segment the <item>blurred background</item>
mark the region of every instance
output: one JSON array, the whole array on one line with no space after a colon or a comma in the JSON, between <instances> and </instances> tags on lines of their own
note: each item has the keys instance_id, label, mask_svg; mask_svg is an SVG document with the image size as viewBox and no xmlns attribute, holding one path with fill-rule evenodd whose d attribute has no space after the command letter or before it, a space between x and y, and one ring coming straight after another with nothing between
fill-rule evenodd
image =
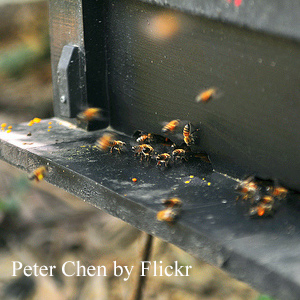
<instances>
[{"instance_id":1,"label":"blurred background","mask_svg":"<svg viewBox=\"0 0 300 300\"><path fill-rule=\"evenodd\" d=\"M127 282L113 275L112 262L116 259L119 265L135 266L137 272L138 262L142 260L142 250L147 235L121 221L108 215L73 196L44 182L36 183L29 182L26 174L0 161L0 299L56 299L111 299L116 300L131 299L137 285L137 273L133 274ZM48 5L46 1L0 0L0 123L7 123L7 126L22 122L27 122L35 117L48 118L52 116L52 94L48 18ZM172 265L175 260L181 265L192 265L190 277L158 277L148 276L144 293L144 299L226 299L230 300L263 299L258 293L245 284L231 278L221 271L192 257L174 246L154 238L150 260L163 261L163 265ZM22 276L12 277L12 261L20 261L25 265L56 265L59 271L65 261L80 261L85 265L105 265L107 269L107 277L65 277L59 272L54 273L54 277L28 277Z\"/></svg>"}]
</instances>

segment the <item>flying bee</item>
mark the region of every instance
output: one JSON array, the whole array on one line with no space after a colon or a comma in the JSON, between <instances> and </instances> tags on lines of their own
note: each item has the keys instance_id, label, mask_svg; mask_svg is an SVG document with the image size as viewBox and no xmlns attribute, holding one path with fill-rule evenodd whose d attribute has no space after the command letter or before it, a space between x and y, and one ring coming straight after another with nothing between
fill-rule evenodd
<instances>
[{"instance_id":1,"label":"flying bee","mask_svg":"<svg viewBox=\"0 0 300 300\"><path fill-rule=\"evenodd\" d=\"M201 102L206 103L210 100L214 98L216 98L220 96L220 93L217 88L212 87L208 89L200 92L196 97L195 100L197 102Z\"/></svg>"},{"instance_id":2,"label":"flying bee","mask_svg":"<svg viewBox=\"0 0 300 300\"><path fill-rule=\"evenodd\" d=\"M44 179L44 178L48 173L48 167L46 166L42 166L36 169L28 176L29 180L34 180L34 179L38 182Z\"/></svg>"},{"instance_id":3,"label":"flying bee","mask_svg":"<svg viewBox=\"0 0 300 300\"><path fill-rule=\"evenodd\" d=\"M96 140L95 146L99 149L104 152L108 151L112 146L114 141L114 135L112 134L107 133L105 134Z\"/></svg>"},{"instance_id":4,"label":"flying bee","mask_svg":"<svg viewBox=\"0 0 300 300\"><path fill-rule=\"evenodd\" d=\"M189 123L185 125L183 131L183 135L184 141L187 146L189 146L194 143L194 140L193 135L191 131L191 124Z\"/></svg>"},{"instance_id":5,"label":"flying bee","mask_svg":"<svg viewBox=\"0 0 300 300\"><path fill-rule=\"evenodd\" d=\"M171 155L168 153L161 153L163 154L158 154L156 158L157 162L157 166L164 166L165 168L169 166L171 159Z\"/></svg>"},{"instance_id":6,"label":"flying bee","mask_svg":"<svg viewBox=\"0 0 300 300\"><path fill-rule=\"evenodd\" d=\"M179 209L175 209L171 207L167 207L169 208L162 210L157 213L157 217L156 217L158 221L164 221L172 224L178 217L180 213L180 211Z\"/></svg>"},{"instance_id":7,"label":"flying bee","mask_svg":"<svg viewBox=\"0 0 300 300\"><path fill-rule=\"evenodd\" d=\"M87 108L87 109L82 112L81 112L77 115L77 119L81 120L82 121L86 121L99 120L103 119L103 110L99 108Z\"/></svg>"},{"instance_id":8,"label":"flying bee","mask_svg":"<svg viewBox=\"0 0 300 300\"><path fill-rule=\"evenodd\" d=\"M179 161L183 161L183 160L187 161L186 155L186 151L183 149L175 149L172 153L173 158L176 163L179 159Z\"/></svg>"},{"instance_id":9,"label":"flying bee","mask_svg":"<svg viewBox=\"0 0 300 300\"><path fill-rule=\"evenodd\" d=\"M179 124L180 122L180 120L178 119L174 120L173 120L168 123L162 128L162 132L165 133L173 133Z\"/></svg>"},{"instance_id":10,"label":"flying bee","mask_svg":"<svg viewBox=\"0 0 300 300\"><path fill-rule=\"evenodd\" d=\"M121 141L113 140L111 143L110 148L111 146L110 150L110 154L111 152L112 154L115 149L119 154L121 154L122 150L123 152L126 146L126 143Z\"/></svg>"},{"instance_id":11,"label":"flying bee","mask_svg":"<svg viewBox=\"0 0 300 300\"><path fill-rule=\"evenodd\" d=\"M180 208L182 206L182 202L179 198L175 197L171 198L162 200L162 203L168 208Z\"/></svg>"}]
</instances>

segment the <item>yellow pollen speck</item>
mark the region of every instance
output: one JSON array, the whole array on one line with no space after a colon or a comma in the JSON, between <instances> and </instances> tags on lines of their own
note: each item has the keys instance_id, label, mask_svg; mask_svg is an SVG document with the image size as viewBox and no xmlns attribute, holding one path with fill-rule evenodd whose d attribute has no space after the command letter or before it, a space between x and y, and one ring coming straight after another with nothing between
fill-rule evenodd
<instances>
[{"instance_id":1,"label":"yellow pollen speck","mask_svg":"<svg viewBox=\"0 0 300 300\"><path fill-rule=\"evenodd\" d=\"M190 178L194 178L194 175L190 175Z\"/></svg>"},{"instance_id":2,"label":"yellow pollen speck","mask_svg":"<svg viewBox=\"0 0 300 300\"><path fill-rule=\"evenodd\" d=\"M79 147L83 147L83 148L87 146L84 145Z\"/></svg>"},{"instance_id":3,"label":"yellow pollen speck","mask_svg":"<svg viewBox=\"0 0 300 300\"><path fill-rule=\"evenodd\" d=\"M185 181L186 184L190 183L190 181Z\"/></svg>"},{"instance_id":4,"label":"yellow pollen speck","mask_svg":"<svg viewBox=\"0 0 300 300\"><path fill-rule=\"evenodd\" d=\"M51 121L47 123L50 125L53 123Z\"/></svg>"},{"instance_id":5,"label":"yellow pollen speck","mask_svg":"<svg viewBox=\"0 0 300 300\"><path fill-rule=\"evenodd\" d=\"M7 126L7 123L2 123L1 126L3 128Z\"/></svg>"},{"instance_id":6,"label":"yellow pollen speck","mask_svg":"<svg viewBox=\"0 0 300 300\"><path fill-rule=\"evenodd\" d=\"M10 128L8 131L7 129L7 133L10 133L11 132Z\"/></svg>"},{"instance_id":7,"label":"yellow pollen speck","mask_svg":"<svg viewBox=\"0 0 300 300\"><path fill-rule=\"evenodd\" d=\"M50 132L50 129L46 130L49 132Z\"/></svg>"},{"instance_id":8,"label":"yellow pollen speck","mask_svg":"<svg viewBox=\"0 0 300 300\"><path fill-rule=\"evenodd\" d=\"M209 182L206 184L209 186L212 184Z\"/></svg>"},{"instance_id":9,"label":"yellow pollen speck","mask_svg":"<svg viewBox=\"0 0 300 300\"><path fill-rule=\"evenodd\" d=\"M8 129L12 129L12 126L8 126Z\"/></svg>"},{"instance_id":10,"label":"yellow pollen speck","mask_svg":"<svg viewBox=\"0 0 300 300\"><path fill-rule=\"evenodd\" d=\"M37 123L41 122L41 119L39 118L34 118L32 121L32 122Z\"/></svg>"},{"instance_id":11,"label":"yellow pollen speck","mask_svg":"<svg viewBox=\"0 0 300 300\"><path fill-rule=\"evenodd\" d=\"M52 126L48 126L49 129L53 127Z\"/></svg>"},{"instance_id":12,"label":"yellow pollen speck","mask_svg":"<svg viewBox=\"0 0 300 300\"><path fill-rule=\"evenodd\" d=\"M205 178L202 178L202 180L205 180Z\"/></svg>"}]
</instances>

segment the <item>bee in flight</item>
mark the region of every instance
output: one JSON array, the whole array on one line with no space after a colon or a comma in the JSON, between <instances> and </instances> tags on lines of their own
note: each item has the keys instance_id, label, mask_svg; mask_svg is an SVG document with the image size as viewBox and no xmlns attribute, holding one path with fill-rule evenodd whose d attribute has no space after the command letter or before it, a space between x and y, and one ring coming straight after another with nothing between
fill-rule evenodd
<instances>
[{"instance_id":1,"label":"bee in flight","mask_svg":"<svg viewBox=\"0 0 300 300\"><path fill-rule=\"evenodd\" d=\"M82 121L86 121L99 120L103 119L103 110L99 108L87 108L87 109L81 112L77 115L77 119L78 119Z\"/></svg>"},{"instance_id":2,"label":"bee in flight","mask_svg":"<svg viewBox=\"0 0 300 300\"><path fill-rule=\"evenodd\" d=\"M191 132L192 128L191 123L189 123L185 125L183 129L183 138L186 145L189 146L194 143L194 139L193 134L195 131Z\"/></svg>"},{"instance_id":3,"label":"bee in flight","mask_svg":"<svg viewBox=\"0 0 300 300\"><path fill-rule=\"evenodd\" d=\"M109 133L105 133L107 134L104 134L99 138L96 140L95 146L99 149L104 152L109 151L109 150L112 146L114 141L114 135Z\"/></svg>"},{"instance_id":4,"label":"bee in flight","mask_svg":"<svg viewBox=\"0 0 300 300\"><path fill-rule=\"evenodd\" d=\"M206 90L202 91L196 96L195 101L197 102L201 102L206 103L214 98L216 98L220 96L220 94L217 88L216 88L213 87Z\"/></svg>"},{"instance_id":5,"label":"bee in flight","mask_svg":"<svg viewBox=\"0 0 300 300\"><path fill-rule=\"evenodd\" d=\"M165 133L173 133L176 129L180 122L180 120L178 119L174 120L173 120L168 123L162 128L162 132Z\"/></svg>"},{"instance_id":6,"label":"bee in flight","mask_svg":"<svg viewBox=\"0 0 300 300\"><path fill-rule=\"evenodd\" d=\"M38 182L44 179L45 175L46 177L48 173L48 167L46 166L42 166L36 169L28 176L29 180L36 180Z\"/></svg>"},{"instance_id":7,"label":"bee in flight","mask_svg":"<svg viewBox=\"0 0 300 300\"><path fill-rule=\"evenodd\" d=\"M162 210L157 213L157 220L160 221L165 221L169 223L175 223L173 222L177 219L181 212L182 201L178 198L176 197L171 198L162 200L162 202L166 208L167 209Z\"/></svg>"},{"instance_id":8,"label":"bee in flight","mask_svg":"<svg viewBox=\"0 0 300 300\"><path fill-rule=\"evenodd\" d=\"M180 212L177 210L170 207L170 208L165 209L158 212L156 217L158 221L164 221L170 223L174 223L175 220L178 216Z\"/></svg>"},{"instance_id":9,"label":"bee in flight","mask_svg":"<svg viewBox=\"0 0 300 300\"><path fill-rule=\"evenodd\" d=\"M180 208L182 205L182 201L178 198L176 197L172 197L174 198L164 199L163 198L162 203L168 208Z\"/></svg>"}]
</instances>

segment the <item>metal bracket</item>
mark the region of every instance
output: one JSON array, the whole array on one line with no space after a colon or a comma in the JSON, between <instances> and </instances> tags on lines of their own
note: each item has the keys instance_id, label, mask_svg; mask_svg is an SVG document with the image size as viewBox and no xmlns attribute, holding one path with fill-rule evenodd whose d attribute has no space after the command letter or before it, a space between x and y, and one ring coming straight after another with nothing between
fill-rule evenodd
<instances>
[{"instance_id":1,"label":"metal bracket","mask_svg":"<svg viewBox=\"0 0 300 300\"><path fill-rule=\"evenodd\" d=\"M60 115L64 117L74 118L86 102L85 81L85 76L82 70L81 57L81 53L78 46L67 45L63 47L60 59L58 65L57 72L58 78L57 76L59 95L59 99Z\"/></svg>"}]
</instances>

